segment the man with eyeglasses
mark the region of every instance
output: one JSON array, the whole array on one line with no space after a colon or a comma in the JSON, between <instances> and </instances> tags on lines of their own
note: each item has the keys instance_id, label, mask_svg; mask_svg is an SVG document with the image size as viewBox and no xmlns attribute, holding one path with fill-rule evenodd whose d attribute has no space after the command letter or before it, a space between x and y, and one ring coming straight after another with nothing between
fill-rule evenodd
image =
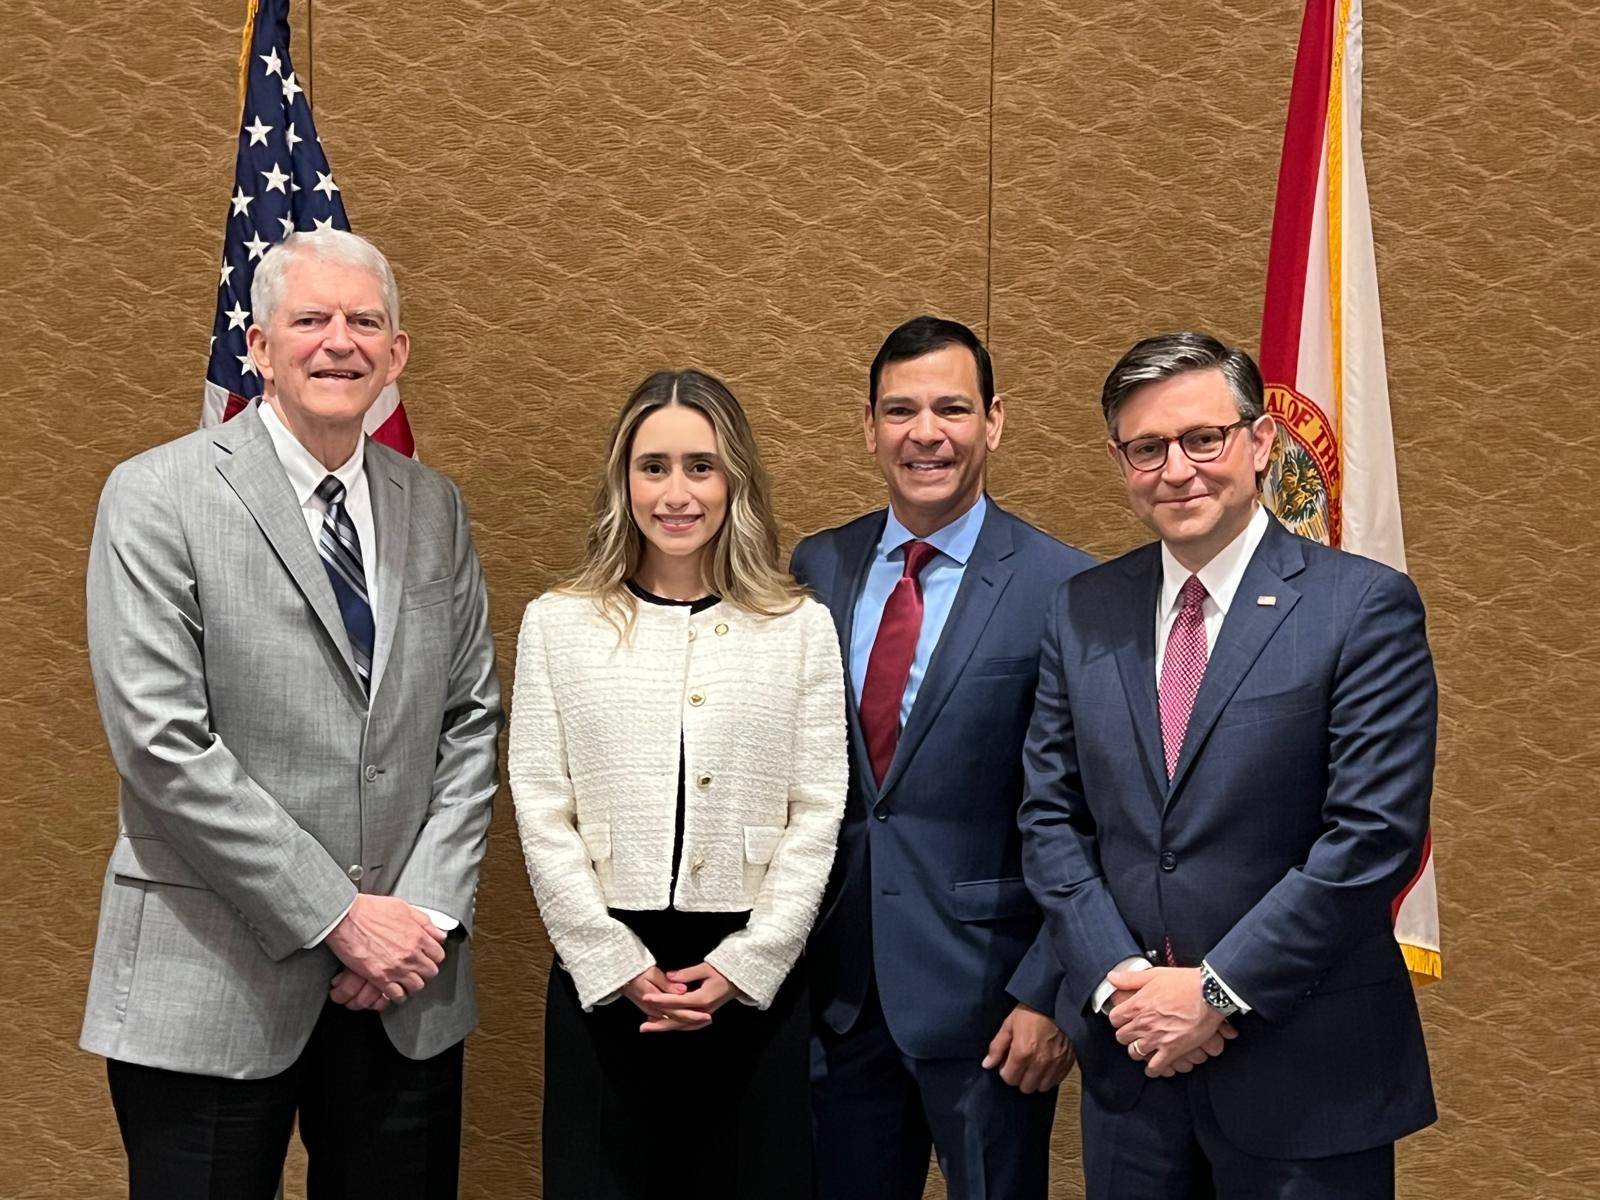
<instances>
[{"instance_id":1,"label":"man with eyeglasses","mask_svg":"<svg viewBox=\"0 0 1600 1200\"><path fill-rule=\"evenodd\" d=\"M1257 497L1277 434L1251 357L1204 334L1180 333L1142 340L1114 366L1101 393L1109 446L1136 514L1161 540L1073 578L1058 591L1047 624L1036 707L1025 751L1024 870L1066 972L1055 1015L1083 1062L1083 1140L1087 1195L1092 1198L1394 1196L1394 1141L1436 1119L1422 1026L1391 924L1391 902L1417 866L1428 821L1436 736L1437 692L1420 599L1405 574L1289 534Z\"/></svg>"}]
</instances>

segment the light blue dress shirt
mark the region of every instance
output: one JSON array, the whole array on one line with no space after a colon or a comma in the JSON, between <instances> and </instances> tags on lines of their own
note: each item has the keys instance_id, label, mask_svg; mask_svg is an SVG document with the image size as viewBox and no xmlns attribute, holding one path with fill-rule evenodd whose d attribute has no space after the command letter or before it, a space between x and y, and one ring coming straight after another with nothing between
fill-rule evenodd
<instances>
[{"instance_id":1,"label":"light blue dress shirt","mask_svg":"<svg viewBox=\"0 0 1600 1200\"><path fill-rule=\"evenodd\" d=\"M923 540L939 551L920 573L924 605L923 620L912 665L901 703L900 722L904 728L933 653L936 648L985 518L988 500L983 496L963 515ZM897 519L891 507L853 616L850 659L851 677L858 703L865 680L870 656L886 602L904 572L905 546L917 538Z\"/></svg>"}]
</instances>

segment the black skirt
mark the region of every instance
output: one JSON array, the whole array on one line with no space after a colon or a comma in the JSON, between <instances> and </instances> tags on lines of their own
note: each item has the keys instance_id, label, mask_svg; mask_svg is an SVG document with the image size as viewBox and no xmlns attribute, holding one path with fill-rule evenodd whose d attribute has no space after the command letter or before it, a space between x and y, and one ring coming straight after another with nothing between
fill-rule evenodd
<instances>
[{"instance_id":1,"label":"black skirt","mask_svg":"<svg viewBox=\"0 0 1600 1200\"><path fill-rule=\"evenodd\" d=\"M812 1192L808 1069L809 1005L801 964L791 974L766 1012L732 1000L719 1009L708 1028L687 1032L641 1034L642 1013L624 997L584 1014L570 977L558 964L552 968L547 1001L543 1130L544 1196L547 1200L655 1200L679 1194L730 1200L810 1200ZM639 935L664 971L695 965L728 934L746 924L748 913L687 913L669 909L661 912L612 912Z\"/></svg>"}]
</instances>

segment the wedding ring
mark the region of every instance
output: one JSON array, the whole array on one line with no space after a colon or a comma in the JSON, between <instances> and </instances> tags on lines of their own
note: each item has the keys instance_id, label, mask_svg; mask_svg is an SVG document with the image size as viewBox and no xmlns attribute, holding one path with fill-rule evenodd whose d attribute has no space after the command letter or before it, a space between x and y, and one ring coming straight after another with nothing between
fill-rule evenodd
<instances>
[{"instance_id":1,"label":"wedding ring","mask_svg":"<svg viewBox=\"0 0 1600 1200\"><path fill-rule=\"evenodd\" d=\"M1135 1039L1131 1044L1130 1048L1135 1058L1140 1061L1145 1061L1146 1057L1142 1051L1139 1040Z\"/></svg>"}]
</instances>

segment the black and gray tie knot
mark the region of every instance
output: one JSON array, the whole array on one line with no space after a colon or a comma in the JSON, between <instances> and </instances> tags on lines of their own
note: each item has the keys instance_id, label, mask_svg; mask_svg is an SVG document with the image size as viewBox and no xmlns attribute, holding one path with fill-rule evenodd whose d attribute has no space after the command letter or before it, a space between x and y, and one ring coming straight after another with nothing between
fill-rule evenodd
<instances>
[{"instance_id":1,"label":"black and gray tie knot","mask_svg":"<svg viewBox=\"0 0 1600 1200\"><path fill-rule=\"evenodd\" d=\"M336 476L330 474L315 488L315 495L326 505L331 508L335 505L341 504L345 495L345 487Z\"/></svg>"}]
</instances>

